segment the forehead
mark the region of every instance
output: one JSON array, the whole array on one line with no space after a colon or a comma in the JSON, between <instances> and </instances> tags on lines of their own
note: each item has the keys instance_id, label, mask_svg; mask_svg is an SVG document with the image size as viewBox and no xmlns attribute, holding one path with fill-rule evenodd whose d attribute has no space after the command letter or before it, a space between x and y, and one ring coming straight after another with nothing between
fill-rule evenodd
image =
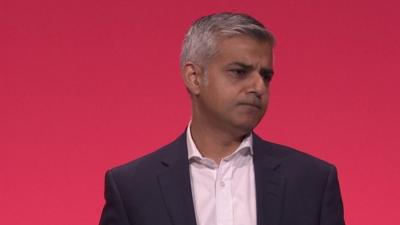
<instances>
[{"instance_id":1,"label":"forehead","mask_svg":"<svg viewBox=\"0 0 400 225\"><path fill-rule=\"evenodd\" d=\"M266 41L262 41L251 37L245 36L234 36L236 37L222 38L218 40L216 45L217 51L213 61L217 63L229 63L233 61L237 61L243 63L251 65L255 64L259 64L262 66L270 66L272 63L272 55L273 49L271 44Z\"/></svg>"}]
</instances>

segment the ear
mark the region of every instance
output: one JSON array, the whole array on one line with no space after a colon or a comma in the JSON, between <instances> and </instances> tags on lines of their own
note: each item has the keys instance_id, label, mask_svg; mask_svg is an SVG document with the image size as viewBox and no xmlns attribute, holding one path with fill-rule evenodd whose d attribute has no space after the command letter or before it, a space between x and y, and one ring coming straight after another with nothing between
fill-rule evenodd
<instances>
[{"instance_id":1,"label":"ear","mask_svg":"<svg viewBox=\"0 0 400 225\"><path fill-rule=\"evenodd\" d=\"M186 87L192 95L199 95L200 91L200 85L202 80L203 72L201 68L197 65L189 61L184 65L181 72Z\"/></svg>"}]
</instances>

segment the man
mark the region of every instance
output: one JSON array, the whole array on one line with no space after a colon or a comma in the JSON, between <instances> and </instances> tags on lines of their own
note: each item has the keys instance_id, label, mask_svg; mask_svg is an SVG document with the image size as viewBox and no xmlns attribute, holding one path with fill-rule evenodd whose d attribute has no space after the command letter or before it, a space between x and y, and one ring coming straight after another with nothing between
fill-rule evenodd
<instances>
[{"instance_id":1,"label":"man","mask_svg":"<svg viewBox=\"0 0 400 225\"><path fill-rule=\"evenodd\" d=\"M105 203L100 223L102 225L277 225L344 225L342 203L335 166L293 149L265 141L252 132L263 116L267 108L270 82L273 74L273 51L274 39L271 33L260 23L248 15L231 13L221 13L202 17L193 24L184 40L181 58L181 70L183 79L192 100L192 119L184 134L168 145L146 156L106 172Z\"/></svg>"}]
</instances>

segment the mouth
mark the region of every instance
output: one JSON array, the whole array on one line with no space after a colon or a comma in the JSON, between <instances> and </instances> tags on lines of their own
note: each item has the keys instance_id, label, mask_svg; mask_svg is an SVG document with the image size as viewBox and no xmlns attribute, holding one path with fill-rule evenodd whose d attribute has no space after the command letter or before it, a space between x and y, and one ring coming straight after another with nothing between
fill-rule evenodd
<instances>
[{"instance_id":1,"label":"mouth","mask_svg":"<svg viewBox=\"0 0 400 225\"><path fill-rule=\"evenodd\" d=\"M252 107L259 109L263 108L260 106L262 105L251 103L239 103L239 105L247 106Z\"/></svg>"}]
</instances>

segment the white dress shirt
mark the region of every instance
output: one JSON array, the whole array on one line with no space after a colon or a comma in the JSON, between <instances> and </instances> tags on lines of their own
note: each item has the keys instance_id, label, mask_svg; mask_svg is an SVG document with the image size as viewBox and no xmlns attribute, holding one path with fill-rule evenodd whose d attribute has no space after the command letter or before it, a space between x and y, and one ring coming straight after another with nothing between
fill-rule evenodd
<instances>
[{"instance_id":1,"label":"white dress shirt","mask_svg":"<svg viewBox=\"0 0 400 225\"><path fill-rule=\"evenodd\" d=\"M213 160L202 156L195 144L192 138L189 125L187 129L187 138L188 156L190 164L190 170L191 184L196 220L198 225L256 225L257 221L256 216L256 202L255 183L253 161L252 135L251 134L243 140L239 147L231 154L222 159L219 165Z\"/></svg>"}]
</instances>

